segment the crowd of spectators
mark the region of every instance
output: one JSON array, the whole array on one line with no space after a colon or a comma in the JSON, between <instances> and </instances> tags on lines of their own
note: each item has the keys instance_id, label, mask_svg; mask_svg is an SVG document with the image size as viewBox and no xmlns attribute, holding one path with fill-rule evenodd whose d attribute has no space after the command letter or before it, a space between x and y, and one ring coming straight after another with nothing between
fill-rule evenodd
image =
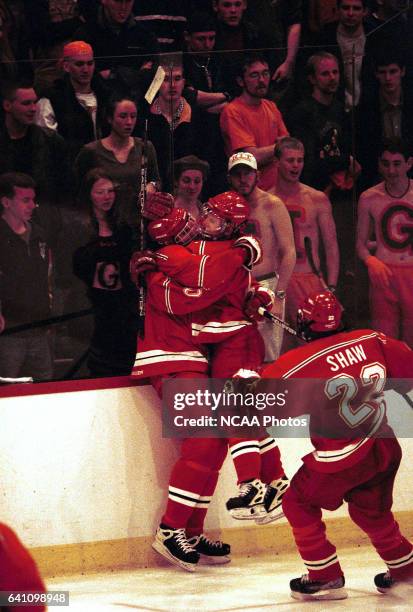
<instances>
[{"instance_id":1,"label":"crowd of spectators","mask_svg":"<svg viewBox=\"0 0 413 612\"><path fill-rule=\"evenodd\" d=\"M361 294L367 290L366 273L355 252L358 196L382 180L377 162L384 139L403 140L409 158L413 144L413 7L409 0L107 0L0 0L0 71L1 89L0 138L1 226L5 238L1 247L0 274L1 325L5 330L0 348L0 364L7 346L23 335L47 340L53 364L44 367L39 379L64 376L66 367L89 350L88 371L82 366L75 375L107 375L112 370L99 362L105 308L116 302L117 318L129 317L131 300L136 298L121 270L110 265L120 253L122 262L140 241L139 196L142 185L142 162L147 162L147 193L168 190L195 213L202 201L228 189L227 160L236 151L252 152L258 163L259 188L277 195L277 142L290 134L304 144L305 159L301 182L326 194L331 201L340 255L339 288L359 282ZM95 326L65 323L64 316L89 307L99 311ZM58 325L13 333L13 328L49 316L64 317ZM352 291L340 296L356 321L370 317L364 306L359 310ZM27 213L9 216L22 194L36 200ZM132 358L130 344L112 373L125 372ZM14 247L27 259L27 280L22 269L17 277ZM99 279L91 273L95 260L102 256L108 264ZM7 370L10 376L32 375L28 363ZM156 74L162 81L154 98L144 97ZM18 298L6 294L19 277L25 289ZM29 299L23 314L13 310L13 298L20 302L23 295ZM30 270L40 253L39 283ZM326 270L325 254L321 253L321 267ZM31 301L26 288L35 285ZM138 328L131 322L131 339ZM106 209L104 219L96 211Z\"/></svg>"}]
</instances>

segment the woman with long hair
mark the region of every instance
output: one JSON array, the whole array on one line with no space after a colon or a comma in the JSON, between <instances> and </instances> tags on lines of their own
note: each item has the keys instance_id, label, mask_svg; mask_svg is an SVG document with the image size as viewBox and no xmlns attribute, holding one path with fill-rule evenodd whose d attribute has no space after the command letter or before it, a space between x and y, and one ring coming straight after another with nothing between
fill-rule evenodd
<instances>
[{"instance_id":1,"label":"woman with long hair","mask_svg":"<svg viewBox=\"0 0 413 612\"><path fill-rule=\"evenodd\" d=\"M126 96L116 96L109 101L106 112L108 122L110 126L110 134L106 137L83 146L75 161L75 171L79 184L90 169L98 167L107 172L118 185L118 202L120 219L131 226L137 226L139 214L138 205L138 197L141 189L142 163L144 143L143 139L132 136L135 128L138 113L136 103L133 99ZM147 167L147 194L155 192L159 181L159 175L155 148L149 140L146 147Z\"/></svg>"},{"instance_id":2,"label":"woman with long hair","mask_svg":"<svg viewBox=\"0 0 413 612\"><path fill-rule=\"evenodd\" d=\"M94 329L91 341L87 364L92 377L129 375L135 358L138 324L136 287L131 283L129 276L129 261L133 248L132 229L120 219L116 183L106 171L100 168L95 168L87 172L82 183L79 200L84 211L83 224L90 229L90 239L88 243L75 251L73 258L73 267L75 275L85 282L94 313Z\"/></svg>"}]
</instances>

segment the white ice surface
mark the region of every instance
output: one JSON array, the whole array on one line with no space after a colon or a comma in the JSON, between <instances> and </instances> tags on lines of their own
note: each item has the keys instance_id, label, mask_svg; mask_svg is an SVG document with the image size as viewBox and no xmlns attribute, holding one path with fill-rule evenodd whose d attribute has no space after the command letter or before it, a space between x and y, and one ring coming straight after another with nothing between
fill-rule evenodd
<instances>
[{"instance_id":1,"label":"white ice surface","mask_svg":"<svg viewBox=\"0 0 413 612\"><path fill-rule=\"evenodd\" d=\"M373 583L374 574L387 570L372 548L364 548L338 550L343 570L346 577L346 587L349 596L347 600L320 602L303 602L292 600L289 591L289 580L304 572L299 556L290 553L285 555L241 557L234 558L230 564L223 566L203 567L193 574L168 566L151 569L140 569L109 573L58 578L47 581L49 590L70 590L70 608L79 612L118 612L131 610L161 612L252 612L291 611L328 612L334 609L369 612L384 612L388 611L413 612L413 586L408 588L410 592L403 598L377 593Z\"/></svg>"}]
</instances>

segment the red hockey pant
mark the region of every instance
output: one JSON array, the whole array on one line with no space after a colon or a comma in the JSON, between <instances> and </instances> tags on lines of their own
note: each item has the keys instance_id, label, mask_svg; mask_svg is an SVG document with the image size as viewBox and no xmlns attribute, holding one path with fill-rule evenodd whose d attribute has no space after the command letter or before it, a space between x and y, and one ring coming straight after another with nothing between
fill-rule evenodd
<instances>
[{"instance_id":1,"label":"red hockey pant","mask_svg":"<svg viewBox=\"0 0 413 612\"><path fill-rule=\"evenodd\" d=\"M188 537L202 533L205 517L218 480L219 472L227 454L228 442L225 438L187 438L182 441L181 456L175 464L170 476L167 507L161 522L173 528L185 527ZM173 375L178 378L184 378L207 379L207 375L197 372L180 372ZM158 376L151 379L152 384L160 396L162 395L162 381L164 377Z\"/></svg>"},{"instance_id":2,"label":"red hockey pant","mask_svg":"<svg viewBox=\"0 0 413 612\"><path fill-rule=\"evenodd\" d=\"M219 472L227 454L228 446L235 451L233 458L239 481L251 480L257 478L268 483L282 475L283 471L281 464L279 451L272 438L251 441L238 439L212 438L188 438L183 440L181 448L181 455L171 471L167 506L161 522L173 528L186 527L188 537L202 533L205 517L218 480ZM176 378L208 378L198 372L176 373ZM150 380L160 396L161 395L162 377L157 377Z\"/></svg>"},{"instance_id":3,"label":"red hockey pant","mask_svg":"<svg viewBox=\"0 0 413 612\"><path fill-rule=\"evenodd\" d=\"M391 511L394 481L401 458L401 449L397 439L377 439L364 459L350 468L332 473L323 473L310 469L305 464L298 470L283 498L283 510L292 528L298 550L308 570L311 580L326 580L335 579L343 574L336 553L336 549L326 536L321 509L335 510L347 500L350 517L368 536L380 556L387 565L392 576L396 578L413 575L413 546L401 533Z\"/></svg>"}]
</instances>

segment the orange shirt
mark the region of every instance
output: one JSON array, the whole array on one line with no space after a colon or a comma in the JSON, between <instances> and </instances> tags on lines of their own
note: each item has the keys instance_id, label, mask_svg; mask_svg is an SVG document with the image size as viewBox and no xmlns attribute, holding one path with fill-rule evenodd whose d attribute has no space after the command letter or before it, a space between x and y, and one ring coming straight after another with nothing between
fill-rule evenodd
<instances>
[{"instance_id":1,"label":"orange shirt","mask_svg":"<svg viewBox=\"0 0 413 612\"><path fill-rule=\"evenodd\" d=\"M261 99L261 104L257 106L248 105L239 97L228 104L221 113L220 124L225 146L226 153L229 157L235 152L250 147L261 147L275 144L277 139L289 135L281 114L274 102L265 99ZM275 186L277 171L275 161L260 167L260 177L258 185L261 189L267 191Z\"/></svg>"}]
</instances>

